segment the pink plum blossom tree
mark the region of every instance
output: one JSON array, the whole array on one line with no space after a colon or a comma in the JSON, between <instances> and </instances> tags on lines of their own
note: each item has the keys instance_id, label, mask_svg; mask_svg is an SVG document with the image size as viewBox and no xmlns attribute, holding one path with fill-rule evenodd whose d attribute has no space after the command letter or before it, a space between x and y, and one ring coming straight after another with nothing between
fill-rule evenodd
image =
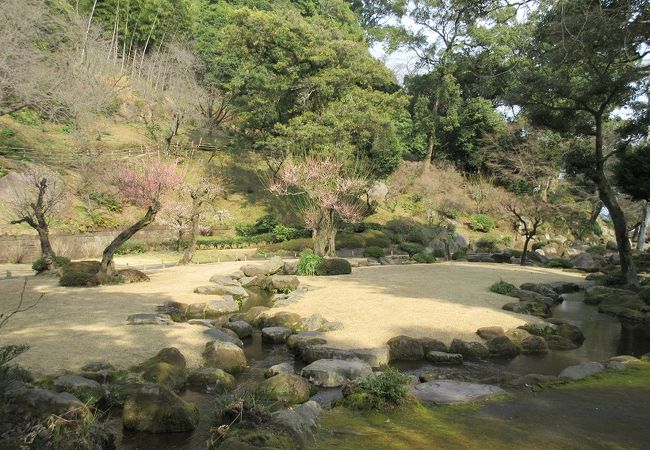
<instances>
[{"instance_id":1,"label":"pink plum blossom tree","mask_svg":"<svg viewBox=\"0 0 650 450\"><path fill-rule=\"evenodd\" d=\"M104 276L111 275L114 271L113 259L115 252L137 232L153 222L163 206L162 202L164 195L183 183L184 176L178 171L178 160L167 160L161 157L160 153L147 152L141 160L128 163L123 168L119 168L113 176L114 181L124 201L128 203L146 210L142 218L119 234L104 250L99 274Z\"/></svg>"},{"instance_id":2,"label":"pink plum blossom tree","mask_svg":"<svg viewBox=\"0 0 650 450\"><path fill-rule=\"evenodd\" d=\"M301 203L300 212L307 227L311 229L315 252L322 256L334 256L336 251L335 240L340 223L351 223L361 220L363 213L363 204L359 201L360 196L367 186L367 180L357 175L348 175L344 162L335 157L307 157L303 159L286 160L270 184L270 191L283 196L300 196L305 201Z\"/></svg>"}]
</instances>

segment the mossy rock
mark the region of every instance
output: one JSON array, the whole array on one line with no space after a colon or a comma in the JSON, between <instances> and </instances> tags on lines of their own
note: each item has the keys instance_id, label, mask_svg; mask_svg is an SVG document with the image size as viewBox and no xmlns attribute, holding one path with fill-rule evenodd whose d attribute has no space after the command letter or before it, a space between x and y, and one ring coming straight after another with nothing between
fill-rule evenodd
<instances>
[{"instance_id":1,"label":"mossy rock","mask_svg":"<svg viewBox=\"0 0 650 450\"><path fill-rule=\"evenodd\" d=\"M148 365L142 376L144 380L164 386L176 392L180 392L184 388L187 378L187 374L184 369L164 362L159 362Z\"/></svg>"},{"instance_id":2,"label":"mossy rock","mask_svg":"<svg viewBox=\"0 0 650 450\"><path fill-rule=\"evenodd\" d=\"M207 343L202 354L206 367L218 368L230 373L235 373L241 371L246 367L247 363L246 357L242 349L236 345L230 342L218 341L212 341Z\"/></svg>"},{"instance_id":3,"label":"mossy rock","mask_svg":"<svg viewBox=\"0 0 650 450\"><path fill-rule=\"evenodd\" d=\"M310 394L310 384L306 379L300 376L293 374L283 373L267 379L258 386L257 391L259 395L267 399L278 401L286 405L303 403L309 400Z\"/></svg>"},{"instance_id":4,"label":"mossy rock","mask_svg":"<svg viewBox=\"0 0 650 450\"><path fill-rule=\"evenodd\" d=\"M188 387L193 390L203 391L210 390L220 394L231 391L235 388L236 384L235 378L233 376L221 369L215 368L200 368L190 372L187 381Z\"/></svg>"}]
</instances>

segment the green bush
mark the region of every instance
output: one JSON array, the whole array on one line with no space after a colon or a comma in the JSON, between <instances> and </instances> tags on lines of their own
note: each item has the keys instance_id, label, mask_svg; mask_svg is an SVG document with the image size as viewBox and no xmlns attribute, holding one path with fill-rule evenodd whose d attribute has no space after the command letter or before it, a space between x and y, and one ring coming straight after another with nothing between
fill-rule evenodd
<instances>
[{"instance_id":1,"label":"green bush","mask_svg":"<svg viewBox=\"0 0 650 450\"><path fill-rule=\"evenodd\" d=\"M569 260L565 258L557 257L548 260L547 266L550 268L573 268L573 263Z\"/></svg>"},{"instance_id":2,"label":"green bush","mask_svg":"<svg viewBox=\"0 0 650 450\"><path fill-rule=\"evenodd\" d=\"M281 224L277 224L271 232L271 234L276 242L282 242L286 241L300 237L303 231L295 228L285 226Z\"/></svg>"},{"instance_id":3,"label":"green bush","mask_svg":"<svg viewBox=\"0 0 650 450\"><path fill-rule=\"evenodd\" d=\"M268 214L261 217L253 224L240 224L235 226L235 230L238 235L248 237L268 233L272 233L276 226L280 225L277 219L272 214Z\"/></svg>"},{"instance_id":4,"label":"green bush","mask_svg":"<svg viewBox=\"0 0 650 450\"><path fill-rule=\"evenodd\" d=\"M362 248L370 246L375 246L384 248L390 245L391 241L384 231L379 230L369 229L361 233L339 232L336 236L336 244L337 248L342 248L351 249Z\"/></svg>"},{"instance_id":5,"label":"green bush","mask_svg":"<svg viewBox=\"0 0 650 450\"><path fill-rule=\"evenodd\" d=\"M19 123L23 125L30 126L36 126L41 123L41 119L40 115L36 110L29 108L24 108L19 111L11 113L11 116Z\"/></svg>"},{"instance_id":6,"label":"green bush","mask_svg":"<svg viewBox=\"0 0 650 450\"><path fill-rule=\"evenodd\" d=\"M47 266L43 257L41 257L34 261L32 265L32 269L38 273L43 272L47 270ZM56 267L62 267L70 263L70 259L66 257L62 256L56 256L54 261Z\"/></svg>"},{"instance_id":7,"label":"green bush","mask_svg":"<svg viewBox=\"0 0 650 450\"><path fill-rule=\"evenodd\" d=\"M459 249L459 250L453 253L452 256L452 260L463 260L467 258L467 249Z\"/></svg>"},{"instance_id":8,"label":"green bush","mask_svg":"<svg viewBox=\"0 0 650 450\"><path fill-rule=\"evenodd\" d=\"M607 251L605 247L600 245L593 245L588 248L587 248L586 252L593 254L600 255L605 255Z\"/></svg>"},{"instance_id":9,"label":"green bush","mask_svg":"<svg viewBox=\"0 0 650 450\"><path fill-rule=\"evenodd\" d=\"M495 236L484 236L476 241L476 250L483 252L496 252L500 250L500 246L499 241Z\"/></svg>"},{"instance_id":10,"label":"green bush","mask_svg":"<svg viewBox=\"0 0 650 450\"><path fill-rule=\"evenodd\" d=\"M469 228L475 231L484 232L488 232L494 229L495 225L494 221L489 215L483 214L475 214L469 217Z\"/></svg>"},{"instance_id":11,"label":"green bush","mask_svg":"<svg viewBox=\"0 0 650 450\"><path fill-rule=\"evenodd\" d=\"M351 265L348 260L341 258L326 258L328 259L323 259L319 267L316 274L324 276L337 275L349 274L353 271Z\"/></svg>"},{"instance_id":12,"label":"green bush","mask_svg":"<svg viewBox=\"0 0 650 450\"><path fill-rule=\"evenodd\" d=\"M430 254L422 252L414 254L411 258L412 260L418 263L426 263L424 264L432 263L436 262L436 257Z\"/></svg>"},{"instance_id":13,"label":"green bush","mask_svg":"<svg viewBox=\"0 0 650 450\"><path fill-rule=\"evenodd\" d=\"M383 257L385 256L384 249L380 247L374 246L370 246L366 248L365 247L363 254L366 257L370 257L378 259Z\"/></svg>"},{"instance_id":14,"label":"green bush","mask_svg":"<svg viewBox=\"0 0 650 450\"><path fill-rule=\"evenodd\" d=\"M379 230L367 230L361 234L365 238L365 243L364 247L371 246L375 246L383 248L387 247L391 244L391 240L383 231Z\"/></svg>"},{"instance_id":15,"label":"green bush","mask_svg":"<svg viewBox=\"0 0 650 450\"><path fill-rule=\"evenodd\" d=\"M619 270L615 270L606 273L602 279L603 284L606 286L622 286L626 284L626 280L621 271Z\"/></svg>"},{"instance_id":16,"label":"green bush","mask_svg":"<svg viewBox=\"0 0 650 450\"><path fill-rule=\"evenodd\" d=\"M81 272L77 271L68 270L63 272L59 280L59 284L62 286L71 287L80 287L89 286L92 282L96 275L96 273Z\"/></svg>"},{"instance_id":17,"label":"green bush","mask_svg":"<svg viewBox=\"0 0 650 450\"><path fill-rule=\"evenodd\" d=\"M433 250L433 256L437 258L445 258L445 255L444 250L440 249L441 248L437 248Z\"/></svg>"},{"instance_id":18,"label":"green bush","mask_svg":"<svg viewBox=\"0 0 650 450\"><path fill-rule=\"evenodd\" d=\"M122 212L123 208L121 203L117 196L111 193L91 192L89 195L90 200L91 200L99 206L105 207L108 211L115 212Z\"/></svg>"},{"instance_id":19,"label":"green bush","mask_svg":"<svg viewBox=\"0 0 650 450\"><path fill-rule=\"evenodd\" d=\"M369 375L366 379L358 384L344 390L344 397L340 403L351 408L362 410L383 410L393 408L402 405L408 398L408 385L411 380L409 376L400 372L396 369L391 367L386 367L382 373Z\"/></svg>"},{"instance_id":20,"label":"green bush","mask_svg":"<svg viewBox=\"0 0 650 450\"><path fill-rule=\"evenodd\" d=\"M409 256L412 256L418 253L422 253L424 250L424 246L421 244L413 242L403 242L399 244L399 248L409 254Z\"/></svg>"},{"instance_id":21,"label":"green bush","mask_svg":"<svg viewBox=\"0 0 650 450\"><path fill-rule=\"evenodd\" d=\"M488 289L492 292L504 295L508 295L515 287L513 284L500 280L500 281L493 284Z\"/></svg>"},{"instance_id":22,"label":"green bush","mask_svg":"<svg viewBox=\"0 0 650 450\"><path fill-rule=\"evenodd\" d=\"M13 129L6 127L2 127L4 128L0 129L0 137L5 138L10 138L14 137L16 133L15 132Z\"/></svg>"},{"instance_id":23,"label":"green bush","mask_svg":"<svg viewBox=\"0 0 650 450\"><path fill-rule=\"evenodd\" d=\"M458 219L460 216L460 209L454 205L448 204L444 204L438 211L441 215L449 219Z\"/></svg>"},{"instance_id":24,"label":"green bush","mask_svg":"<svg viewBox=\"0 0 650 450\"><path fill-rule=\"evenodd\" d=\"M320 256L315 254L312 249L305 249L301 254L298 263L298 274L305 276L313 276L317 274L319 267L323 264L324 258Z\"/></svg>"}]
</instances>

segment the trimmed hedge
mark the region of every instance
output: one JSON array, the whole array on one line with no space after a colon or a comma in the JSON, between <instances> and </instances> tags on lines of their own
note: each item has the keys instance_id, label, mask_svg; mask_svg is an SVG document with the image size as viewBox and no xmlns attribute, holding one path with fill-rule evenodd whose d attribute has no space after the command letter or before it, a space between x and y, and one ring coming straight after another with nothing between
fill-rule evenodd
<instances>
[{"instance_id":1,"label":"trimmed hedge","mask_svg":"<svg viewBox=\"0 0 650 450\"><path fill-rule=\"evenodd\" d=\"M412 260L418 263L422 263L427 264L436 262L436 257L432 255L427 253L421 252L422 253L417 253L411 257Z\"/></svg>"},{"instance_id":2,"label":"trimmed hedge","mask_svg":"<svg viewBox=\"0 0 650 450\"><path fill-rule=\"evenodd\" d=\"M35 260L32 264L32 269L38 273L43 272L47 270L47 266L44 258L42 257ZM54 259L55 267L62 267L70 263L70 259L66 257L62 256L56 256Z\"/></svg>"},{"instance_id":3,"label":"trimmed hedge","mask_svg":"<svg viewBox=\"0 0 650 450\"><path fill-rule=\"evenodd\" d=\"M378 259L384 257L385 255L384 249L380 247L374 246L370 246L366 248L365 248L363 253L364 257L370 257Z\"/></svg>"},{"instance_id":4,"label":"trimmed hedge","mask_svg":"<svg viewBox=\"0 0 650 450\"><path fill-rule=\"evenodd\" d=\"M100 269L101 263L98 261L88 260L90 261L84 261L72 262L64 266L61 270L61 276L59 282L61 286L75 287L92 285L96 279L96 276Z\"/></svg>"},{"instance_id":5,"label":"trimmed hedge","mask_svg":"<svg viewBox=\"0 0 650 450\"><path fill-rule=\"evenodd\" d=\"M325 276L350 274L352 271L352 267L350 263L346 259L340 258L328 258L323 260L318 268L318 275Z\"/></svg>"},{"instance_id":6,"label":"trimmed hedge","mask_svg":"<svg viewBox=\"0 0 650 450\"><path fill-rule=\"evenodd\" d=\"M399 248L404 251L408 253L411 257L416 254L424 252L424 246L421 244L413 242L403 242L399 244Z\"/></svg>"}]
</instances>

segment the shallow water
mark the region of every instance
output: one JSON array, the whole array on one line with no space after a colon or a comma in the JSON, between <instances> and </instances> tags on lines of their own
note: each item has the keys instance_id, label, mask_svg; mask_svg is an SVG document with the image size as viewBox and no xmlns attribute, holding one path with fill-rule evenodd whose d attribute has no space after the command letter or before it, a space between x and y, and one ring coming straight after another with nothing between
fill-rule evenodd
<instances>
[{"instance_id":1,"label":"shallow water","mask_svg":"<svg viewBox=\"0 0 650 450\"><path fill-rule=\"evenodd\" d=\"M581 329L587 339L580 348L568 351L552 351L543 356L519 356L509 361L467 362L461 367L449 367L444 370L466 373L468 377L479 374L485 376L505 371L519 373L534 373L557 376L565 367L588 361L603 360L618 354L631 354L638 356L650 351L650 338L629 327L623 327L616 318L598 313L597 307L583 304L583 292L565 296L565 302L553 309L553 317L567 320ZM155 450L159 449L182 450L204 449L210 433L211 411L214 398L211 394L186 391L181 398L196 404L201 414L200 423L193 433L157 434L122 432L120 419L113 420L112 425L119 433L118 450ZM238 385L257 384L264 380L264 372L270 366L292 360L297 374L304 365L301 361L295 361L292 354L285 345L271 345L263 343L260 332L256 331L251 337L244 339L244 349L249 365L246 370L236 376ZM417 376L424 371L441 368L424 361L402 361L392 365ZM322 389L312 398L325 406L340 396L340 389ZM255 290L241 309L246 310L254 306L268 305L268 295Z\"/></svg>"}]
</instances>

